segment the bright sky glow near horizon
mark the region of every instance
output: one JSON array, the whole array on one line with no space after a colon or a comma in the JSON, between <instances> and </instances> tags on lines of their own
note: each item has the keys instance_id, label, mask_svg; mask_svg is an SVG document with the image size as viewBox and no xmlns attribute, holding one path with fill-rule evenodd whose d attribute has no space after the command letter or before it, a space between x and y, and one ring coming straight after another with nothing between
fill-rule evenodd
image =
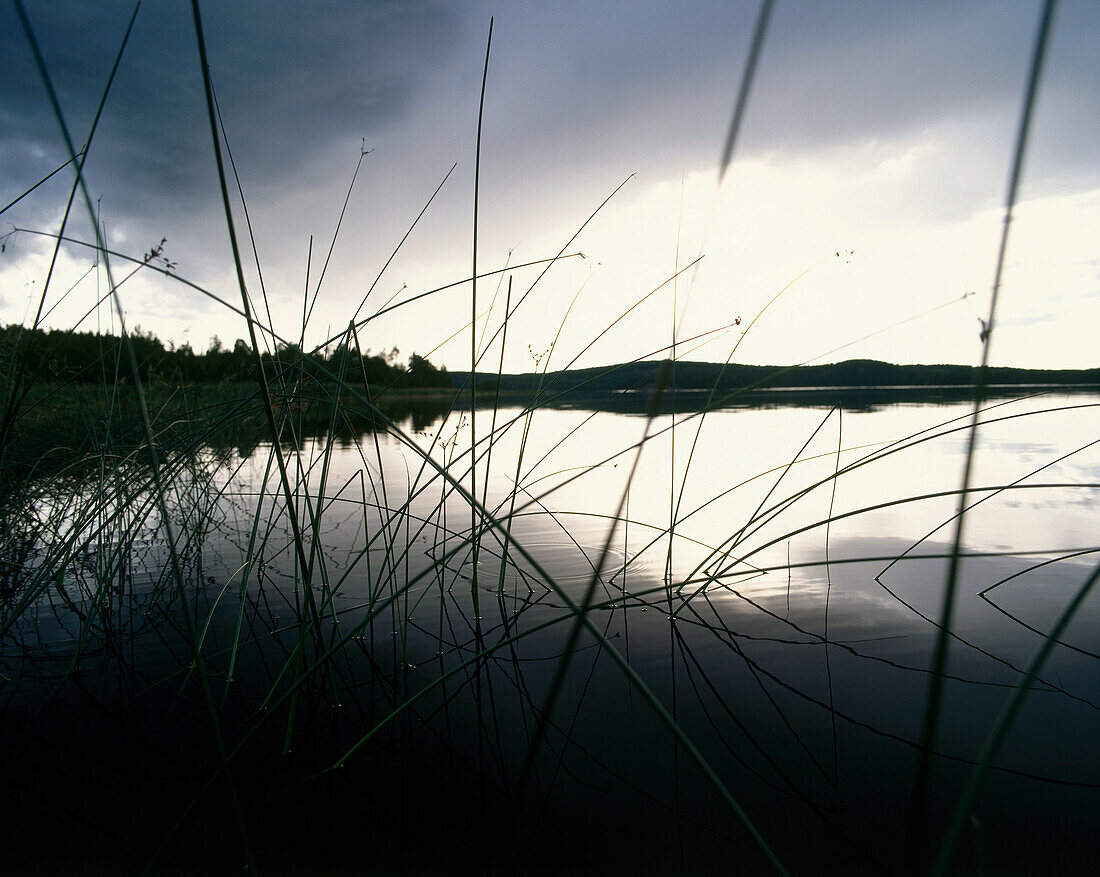
<instances>
[{"instance_id":1,"label":"bright sky glow near horizon","mask_svg":"<svg viewBox=\"0 0 1100 877\"><path fill-rule=\"evenodd\" d=\"M300 336L309 239L313 234L312 297L363 141L368 148L305 333L307 347L343 330L395 247L454 162L457 167L367 298L359 315L470 276L475 141L480 83L490 16L495 16L484 113L478 253L479 272L554 256L609 194L627 181L566 251L585 253L557 264L537 283L509 322L504 370L526 372L559 335L549 366L608 364L664 352L680 314L679 356L774 365L868 357L903 363L974 363L980 356L980 320L988 311L1008 174L1040 6L1039 2L776 2L732 166L719 192L717 168L759 3L332 2L205 4L203 12L215 89L248 207L275 330L289 340ZM1046 368L1096 368L1100 302L1100 3L1063 0L1055 17L1010 242L992 350L993 364ZM143 3L84 169L112 248L139 258L162 239L176 274L239 306L206 113L190 3L165 0ZM25 2L75 140L83 143L131 10L131 3ZM13 6L0 11L0 43L8 68L0 89L0 203L6 204L66 160L65 147ZM50 261L51 241L33 231L56 233L73 178L68 168L3 214L4 253L0 255L0 324L32 321ZM243 319L177 281L142 270L119 289L129 324L198 349L248 336ZM359 330L364 347L419 353L454 370L469 368L470 285L466 282L372 321ZM48 327L116 329L91 249L65 246L47 298ZM503 319L508 273L478 282L479 338L487 342ZM254 303L261 297L239 199L233 204ZM78 204L66 233L85 242L94 238L86 208ZM531 288L541 268L513 272L512 305ZM702 253L703 259L616 323L620 315ZM499 336L479 366L494 371L500 360ZM132 269L115 260L116 280Z\"/></svg>"}]
</instances>

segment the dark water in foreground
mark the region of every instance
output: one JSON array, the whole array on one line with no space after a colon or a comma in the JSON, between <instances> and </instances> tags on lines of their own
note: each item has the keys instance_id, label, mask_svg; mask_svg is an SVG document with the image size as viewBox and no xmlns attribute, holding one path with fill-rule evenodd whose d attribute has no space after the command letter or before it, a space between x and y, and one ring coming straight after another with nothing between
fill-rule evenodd
<instances>
[{"instance_id":1,"label":"dark water in foreground","mask_svg":"<svg viewBox=\"0 0 1100 877\"><path fill-rule=\"evenodd\" d=\"M240 873L249 848L262 874L657 874L774 873L747 829L638 684L650 691L791 874L924 873L937 846L989 728L1047 632L1095 567L1100 423L1095 397L1048 397L1004 404L985 415L965 534L965 549L922 842L912 842L912 793L963 460L965 404L902 404L837 412L801 405L711 413L696 440L697 417L657 418L632 480L628 479L647 421L633 413L544 410L508 428L479 463L476 489L502 526L481 535L475 573L469 505L392 436L305 445L293 481L304 535L298 556L269 450L181 474L171 498L187 601L201 643L207 695L193 666L184 606L154 510L101 493L70 496L37 512L74 537L63 565L11 624L1 643L3 873ZM1064 632L999 753L954 861L959 874L1092 874L1100 787L1100 670L1097 662L1100 598L1090 595ZM468 486L470 423L455 416L412 437ZM590 623L569 651L574 604L587 598ZM477 436L489 434L492 413L477 412ZM56 561L42 548L32 561L42 570ZM522 412L499 411L498 430Z\"/></svg>"}]
</instances>

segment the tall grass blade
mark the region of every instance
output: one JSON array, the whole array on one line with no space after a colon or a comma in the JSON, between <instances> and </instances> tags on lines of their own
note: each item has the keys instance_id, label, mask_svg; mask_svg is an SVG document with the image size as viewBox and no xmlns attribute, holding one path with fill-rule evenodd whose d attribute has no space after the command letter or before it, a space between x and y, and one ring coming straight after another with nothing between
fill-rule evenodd
<instances>
[{"instance_id":1,"label":"tall grass blade","mask_svg":"<svg viewBox=\"0 0 1100 877\"><path fill-rule=\"evenodd\" d=\"M977 443L980 409L985 397L990 350L1013 211L1016 202L1041 75L1044 65L1057 0L1045 0L1036 32L1009 176L1005 204L1005 212L996 261L988 317L983 323L981 359L975 381L974 404L965 459L954 538L954 546L945 584L940 617L940 628L933 655L931 677L921 735L922 751L914 779L912 811L914 842L919 845L924 833L923 822L932 767L931 753L935 746L943 693L943 678L947 665L949 639L948 632L952 628L956 592L961 565L961 553L964 539L965 505Z\"/></svg>"}]
</instances>

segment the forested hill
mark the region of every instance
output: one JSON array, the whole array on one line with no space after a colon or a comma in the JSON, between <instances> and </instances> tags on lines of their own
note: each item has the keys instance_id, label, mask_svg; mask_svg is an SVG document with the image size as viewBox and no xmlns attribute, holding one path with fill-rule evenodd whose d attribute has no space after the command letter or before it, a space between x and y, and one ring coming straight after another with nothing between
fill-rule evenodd
<instances>
[{"instance_id":1,"label":"forested hill","mask_svg":"<svg viewBox=\"0 0 1100 877\"><path fill-rule=\"evenodd\" d=\"M29 330L19 325L0 326L0 367L4 380L16 370L34 380L95 383L130 380L131 370L119 337L108 334L62 330ZM265 372L270 379L279 368L293 368L324 381L325 373L315 365L334 375L344 371L350 381L361 382L365 375L371 385L416 388L453 388L453 382L445 368L437 368L425 358L412 353L407 363L399 362L397 348L382 353L346 354L342 346L336 346L306 359L295 346L280 346L275 354L263 353ZM167 346L153 334L137 330L130 335L142 379L157 379L173 383L255 380L255 357L248 343L238 338L230 349L216 339L205 352L195 352L188 344Z\"/></svg>"},{"instance_id":2,"label":"forested hill","mask_svg":"<svg viewBox=\"0 0 1100 877\"><path fill-rule=\"evenodd\" d=\"M757 386L769 389L939 387L972 387L976 370L968 365L898 365L872 360L849 360L841 363L791 367L679 361L664 376L668 387L683 390L733 390ZM6 377L13 367L36 379L71 381L81 383L129 379L130 372L119 337L107 334L61 330L28 330L18 325L0 326L0 367ZM263 355L267 376L288 365L312 373L321 380L342 370L353 381L361 381L364 374L371 385L447 389L464 387L469 373L438 367L415 353L405 362L399 362L396 348L382 353L346 354L339 345L305 359L293 345ZM142 377L187 382L254 380L255 358L246 342L238 339L230 349L216 340L205 352L196 352L189 346L166 345L151 333L136 331L131 336ZM478 389L499 387L503 392L528 393L541 386L552 386L555 393L574 391L601 393L652 389L661 379L666 364L657 360L558 372L513 374L478 373ZM1100 368L1081 370L1041 370L1002 367L989 369L989 385L1100 386Z\"/></svg>"},{"instance_id":3,"label":"forested hill","mask_svg":"<svg viewBox=\"0 0 1100 877\"><path fill-rule=\"evenodd\" d=\"M976 373L974 367L955 365L898 365L872 360L849 360L841 363L795 367L765 366L679 361L666 374L667 386L681 390L731 390L760 386L772 389L795 389L857 387L881 388L892 387L964 387L973 385ZM506 374L498 376L501 391L519 392L536 390L540 383L553 386L555 392L574 391L607 392L651 389L660 381L665 365L659 361L645 361L619 365L548 373L544 376L532 374ZM1100 386L1100 368L1083 370L1045 370L999 367L989 369L988 383L993 385ZM478 372L478 388L496 388L498 375ZM453 371L451 375L457 387L465 383L469 372Z\"/></svg>"}]
</instances>

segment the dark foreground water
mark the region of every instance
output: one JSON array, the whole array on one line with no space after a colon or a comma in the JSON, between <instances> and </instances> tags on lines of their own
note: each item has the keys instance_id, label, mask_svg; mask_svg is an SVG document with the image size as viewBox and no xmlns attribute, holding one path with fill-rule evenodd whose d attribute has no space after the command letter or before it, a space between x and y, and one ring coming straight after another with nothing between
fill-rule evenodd
<instances>
[{"instance_id":1,"label":"dark foreground water","mask_svg":"<svg viewBox=\"0 0 1100 877\"><path fill-rule=\"evenodd\" d=\"M415 451L388 435L305 443L289 474L301 537L297 542L268 447L227 461L192 461L177 473L169 497L181 575L173 574L166 533L147 491L114 492L111 480L36 499L33 518L52 528L21 561L28 597L5 598L0 727L2 873L240 873L250 855L261 873L290 874L763 874L775 872L730 798L791 874L927 873L987 733L1046 636L1096 567L1100 419L1095 396L1046 396L1001 404L984 414L964 534L964 549L927 795L914 809L914 789L966 446L965 403L868 405L842 411L808 404L717 412L705 417L665 414L649 424L640 414L567 410L477 412L480 461L474 488L497 523L490 527ZM1044 665L992 768L959 844L956 874L1093 874L1100 795L1100 597L1086 596ZM418 428L411 438L468 489L470 425L469 412ZM584 605L591 627L578 631L570 603Z\"/></svg>"}]
</instances>

